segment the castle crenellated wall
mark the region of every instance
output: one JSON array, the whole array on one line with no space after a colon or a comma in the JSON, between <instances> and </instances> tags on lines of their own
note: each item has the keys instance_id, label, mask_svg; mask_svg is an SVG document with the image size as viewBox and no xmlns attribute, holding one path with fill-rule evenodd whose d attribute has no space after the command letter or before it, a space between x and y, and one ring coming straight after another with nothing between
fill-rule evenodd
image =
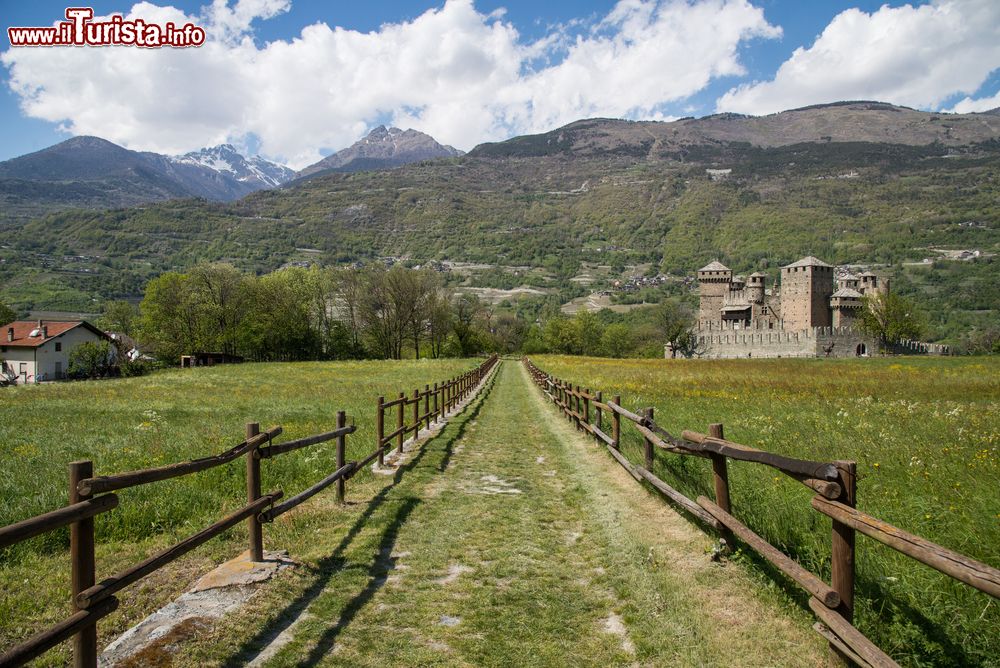
<instances>
[{"instance_id":1,"label":"castle crenellated wall","mask_svg":"<svg viewBox=\"0 0 1000 668\"><path fill-rule=\"evenodd\" d=\"M904 340L891 347L894 354L919 354L942 355L950 355L950 347L947 345L908 340Z\"/></svg>"},{"instance_id":2,"label":"castle crenellated wall","mask_svg":"<svg viewBox=\"0 0 1000 668\"><path fill-rule=\"evenodd\" d=\"M796 332L776 330L772 331L736 330L710 332L703 330L696 333L698 356L705 358L766 358L789 357L852 357L872 354L874 349L872 341L852 328L846 327L817 327Z\"/></svg>"}]
</instances>

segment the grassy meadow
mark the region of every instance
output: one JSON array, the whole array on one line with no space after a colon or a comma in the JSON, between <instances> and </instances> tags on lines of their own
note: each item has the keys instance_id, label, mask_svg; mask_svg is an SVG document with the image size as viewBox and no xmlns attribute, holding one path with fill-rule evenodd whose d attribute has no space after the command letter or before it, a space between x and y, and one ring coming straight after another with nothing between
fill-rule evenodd
<instances>
[{"instance_id":1,"label":"grassy meadow","mask_svg":"<svg viewBox=\"0 0 1000 668\"><path fill-rule=\"evenodd\" d=\"M6 466L0 482L0 526L65 505L68 491L67 463L79 459L92 459L97 475L155 466L218 453L242 441L246 422L257 421L263 429L278 424L285 430L277 442L333 429L337 410L345 410L359 430L347 438L347 458L357 459L374 449L375 401L378 395L390 396L451 377L474 367L480 360L383 361L249 364L159 373L140 378L5 388L0 394L0 455ZM119 492L121 506L97 520L98 580L203 527L245 503L245 468L241 460L200 473ZM46 534L0 553L0 648L7 647L69 613L68 530ZM181 592L194 578L245 548L245 531L242 525L124 592L121 609L99 625L102 640L108 640ZM335 443L328 442L263 462L263 490L284 489L287 498L335 469ZM295 533L291 523L276 523L265 529L265 549L290 549L309 537ZM348 496L363 497L381 483L365 470L348 484ZM66 644L42 660L57 665L68 660Z\"/></svg>"},{"instance_id":2,"label":"grassy meadow","mask_svg":"<svg viewBox=\"0 0 1000 668\"><path fill-rule=\"evenodd\" d=\"M625 408L655 407L656 422L675 435L685 428L705 432L709 423L722 421L728 439L781 454L817 460L853 459L858 463L858 508L881 519L994 566L1000 566L1000 366L997 358L910 358L855 360L626 360L541 356L532 359L544 371L611 396L620 392ZM1000 665L1000 611L995 600L858 534L856 625L903 665ZM830 520L811 509L809 490L766 466L730 461L730 482L734 513L756 531L811 570L829 580ZM712 498L710 465L702 459L657 453L656 473L694 499L700 493ZM642 461L641 441L623 420L624 448L632 461ZM780 576L753 556L741 552L736 558L749 560L781 583Z\"/></svg>"}]
</instances>

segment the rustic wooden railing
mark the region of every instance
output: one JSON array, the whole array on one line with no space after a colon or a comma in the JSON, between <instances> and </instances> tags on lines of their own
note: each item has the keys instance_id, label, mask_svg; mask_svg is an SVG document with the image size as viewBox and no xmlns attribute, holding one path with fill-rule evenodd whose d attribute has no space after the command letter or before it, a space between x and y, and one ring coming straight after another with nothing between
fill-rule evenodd
<instances>
[{"instance_id":1,"label":"rustic wooden railing","mask_svg":"<svg viewBox=\"0 0 1000 668\"><path fill-rule=\"evenodd\" d=\"M116 593L147 576L244 520L248 523L250 559L254 561L263 561L263 526L335 483L337 501L344 501L346 481L378 457L379 461L392 438L384 438L379 418L379 447L361 461L346 462L346 437L356 431L356 425L347 426L346 413L338 411L334 430L280 443L273 442L283 431L279 425L260 433L259 423L247 423L245 441L218 455L152 468L104 476L94 476L91 460L70 463L69 504L65 507L0 528L0 550L28 539L66 526L70 526L71 602L76 612L61 622L38 633L0 655L0 668L23 665L64 641L73 637L73 665L78 668L95 668L98 659L97 622L118 608ZM246 459L247 504L211 525L129 568L97 582L94 517L119 506L119 498L114 491L192 474L229 463L241 457ZM303 448L336 439L336 469L311 487L280 503L283 493L280 489L263 495L261 491L261 462ZM441 395L433 394L434 407L430 417L441 418L479 387L498 360L494 354L473 370L434 386ZM414 425L406 425L406 431L418 432L422 419L430 425L427 408L430 394L417 392L414 398ZM425 400L425 412L418 416L419 397Z\"/></svg>"},{"instance_id":2,"label":"rustic wooden railing","mask_svg":"<svg viewBox=\"0 0 1000 668\"><path fill-rule=\"evenodd\" d=\"M425 385L423 391L416 387L411 395L401 391L396 399L386 401L384 396L378 397L376 404L376 451L372 455L377 456L379 465L384 465L384 455L395 440L396 451L401 453L406 435L412 433L416 438L421 428L430 429L432 422L439 420L450 412L474 390L489 373L499 360L498 356L494 354L475 369L445 381ZM386 412L395 408L395 428L391 433L385 434L385 424Z\"/></svg>"},{"instance_id":3,"label":"rustic wooden railing","mask_svg":"<svg viewBox=\"0 0 1000 668\"><path fill-rule=\"evenodd\" d=\"M721 423L710 425L708 435L685 430L677 438L655 423L653 407L637 413L622 407L619 395L606 402L601 391L592 391L545 373L526 358L522 360L536 385L578 429L592 434L637 481L644 481L730 542L736 537L811 594L808 604L820 621L814 627L840 656L860 666L893 667L898 665L853 625L855 566L855 535L858 531L949 576L994 597L1000 599L1000 570L992 567L886 523L856 509L856 464L851 461L816 462L782 456L725 440ZM728 459L767 465L815 491L811 507L832 519L831 552L831 581L829 585L758 535L732 515L727 466ZM693 501L652 473L656 450L710 459L713 472L715 502L701 495ZM621 418L634 427L643 438L644 465L632 464L621 451ZM605 431L605 413L610 419L610 435Z\"/></svg>"}]
</instances>

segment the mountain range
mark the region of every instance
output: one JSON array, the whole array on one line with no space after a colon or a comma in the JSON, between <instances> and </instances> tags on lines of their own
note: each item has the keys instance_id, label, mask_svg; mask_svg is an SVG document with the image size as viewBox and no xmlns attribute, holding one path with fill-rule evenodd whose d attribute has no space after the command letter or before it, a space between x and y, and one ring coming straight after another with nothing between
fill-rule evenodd
<instances>
[{"instance_id":1,"label":"mountain range","mask_svg":"<svg viewBox=\"0 0 1000 668\"><path fill-rule=\"evenodd\" d=\"M298 172L258 156L246 157L229 143L176 156L130 150L98 137L78 136L42 150L0 163L0 227L6 219L28 219L52 211L70 208L119 208L170 199L195 197L216 201L231 201L258 190L274 188L296 179L331 171L348 172L392 168L422 160L462 155L457 149L439 144L432 137L417 131L379 126L358 142Z\"/></svg>"},{"instance_id":2,"label":"mountain range","mask_svg":"<svg viewBox=\"0 0 1000 668\"><path fill-rule=\"evenodd\" d=\"M943 146L961 146L989 141L1000 137L1000 109L975 114L950 114L930 113L879 102L843 102L806 107L760 117L728 113L697 118L685 118L670 122L585 119L543 134L517 137L502 142L481 144L470 152L470 157L533 157L558 154L578 156L625 154L652 159L683 159L690 152L698 153L706 149L774 148L803 143L879 143L912 146L939 144Z\"/></svg>"},{"instance_id":3,"label":"mountain range","mask_svg":"<svg viewBox=\"0 0 1000 668\"><path fill-rule=\"evenodd\" d=\"M722 115L662 123L587 118L549 132L478 146L465 155L410 163L396 168L346 173L342 168L363 155L362 147L335 165L226 203L178 199L113 211L73 210L9 222L0 243L0 281L4 298L19 308L82 309L110 298L138 298L148 278L201 261L225 261L258 273L292 263L340 264L383 257L473 263L482 268L466 279L471 287L495 289L531 285L537 294L519 297L518 308L555 306L605 284L591 282L594 275L620 278L628 266L675 276L673 287L699 267L717 258L738 272L767 271L810 254L833 264L874 266L892 275L893 287L924 302L940 335L998 321L1000 291L994 263L1000 247L1000 113L958 115L923 112L876 102L851 102L812 107L761 117ZM975 261L924 262L958 250L969 250ZM394 131L377 131L380 147Z\"/></svg>"}]
</instances>

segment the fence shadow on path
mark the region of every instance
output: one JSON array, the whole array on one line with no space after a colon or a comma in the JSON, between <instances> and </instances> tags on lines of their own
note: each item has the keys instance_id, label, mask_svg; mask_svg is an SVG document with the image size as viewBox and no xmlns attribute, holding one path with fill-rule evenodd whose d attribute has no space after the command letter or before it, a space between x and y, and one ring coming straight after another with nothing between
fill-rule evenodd
<instances>
[{"instance_id":1,"label":"fence shadow on path","mask_svg":"<svg viewBox=\"0 0 1000 668\"><path fill-rule=\"evenodd\" d=\"M393 475L391 482L381 489L367 504L364 510L331 553L310 569L316 579L257 633L243 642L239 650L222 664L226 668L242 667L253 661L284 632L290 628L319 596L333 577L347 568L365 568L362 564L351 564L344 554L376 512L392 499L391 494L407 474L420 466L429 455L438 456L441 460L428 466L436 475L445 472L454 452L455 443L464 437L468 425L476 419L493 388L498 371L489 379L478 396L460 414L453 416L440 433L419 447L414 457L400 466ZM368 584L345 605L339 618L321 637L300 666L312 666L318 663L333 646L337 638L385 583L389 572L394 568L394 560L391 556L399 530L412 512L422 502L418 497L406 496L398 499L399 504L382 532L376 557L367 566Z\"/></svg>"}]
</instances>

